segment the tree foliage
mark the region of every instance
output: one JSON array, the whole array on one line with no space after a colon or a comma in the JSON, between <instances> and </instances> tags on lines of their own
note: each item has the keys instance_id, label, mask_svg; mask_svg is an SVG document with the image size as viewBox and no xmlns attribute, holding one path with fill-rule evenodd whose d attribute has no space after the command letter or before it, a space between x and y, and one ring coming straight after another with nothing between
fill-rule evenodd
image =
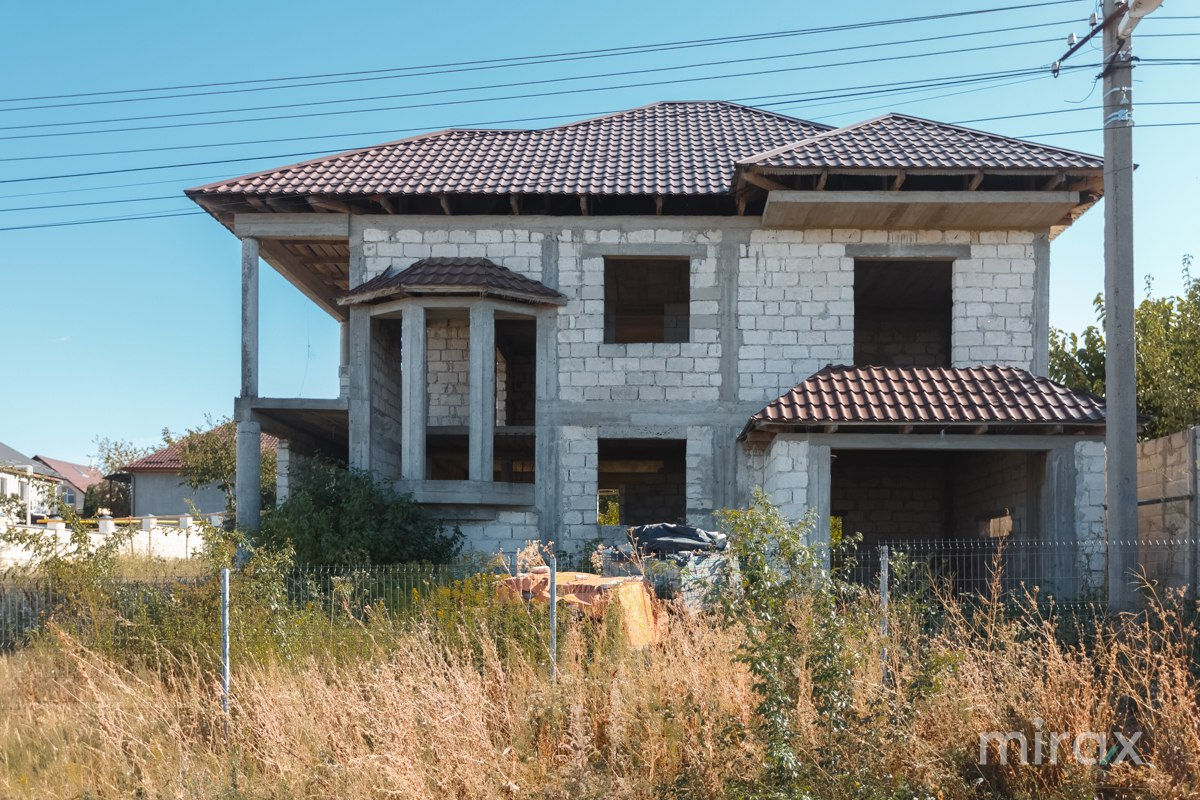
<instances>
[{"instance_id":1,"label":"tree foliage","mask_svg":"<svg viewBox=\"0 0 1200 800\"><path fill-rule=\"evenodd\" d=\"M1183 291L1176 296L1150 297L1152 285L1147 280L1147 296L1135 310L1137 404L1139 412L1145 419L1144 437L1153 438L1169 434L1200 423L1200 281L1190 274L1192 258L1185 255L1183 262ZM1103 328L1105 309L1103 298L1098 295L1094 301L1098 321L1078 334L1054 329L1050 344L1050 377L1066 385L1105 396L1105 342Z\"/></svg>"},{"instance_id":2,"label":"tree foliage","mask_svg":"<svg viewBox=\"0 0 1200 800\"><path fill-rule=\"evenodd\" d=\"M448 533L427 511L408 496L397 496L379 484L366 472L346 469L318 459L297 459L292 468L289 497L264 519L258 538L266 547L291 545L300 564L391 564L421 562L446 563L460 552L462 533L456 529Z\"/></svg>"},{"instance_id":3,"label":"tree foliage","mask_svg":"<svg viewBox=\"0 0 1200 800\"><path fill-rule=\"evenodd\" d=\"M229 417L215 422L209 417L204 427L186 429L182 435L176 436L166 429L163 433L165 444L179 444L185 482L194 490L214 483L224 492L229 510L234 510L236 474L236 425ZM273 448L261 447L261 508L274 506L276 486L276 452Z\"/></svg>"},{"instance_id":4,"label":"tree foliage","mask_svg":"<svg viewBox=\"0 0 1200 800\"><path fill-rule=\"evenodd\" d=\"M106 479L86 489L83 512L86 518L98 513L99 509L106 509L115 516L121 517L128 516L131 512L130 484L126 482ZM152 448L140 447L126 440L98 436L93 439L94 453L88 457L106 476L119 472L128 464L152 452Z\"/></svg>"}]
</instances>

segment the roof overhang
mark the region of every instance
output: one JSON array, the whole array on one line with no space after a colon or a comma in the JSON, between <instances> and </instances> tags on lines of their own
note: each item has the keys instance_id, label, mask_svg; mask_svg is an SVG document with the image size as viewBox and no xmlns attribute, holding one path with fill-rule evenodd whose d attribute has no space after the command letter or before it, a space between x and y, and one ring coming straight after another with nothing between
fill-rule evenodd
<instances>
[{"instance_id":1,"label":"roof overhang","mask_svg":"<svg viewBox=\"0 0 1200 800\"><path fill-rule=\"evenodd\" d=\"M938 230L1053 230L1065 227L1086 208L1078 191L831 191L771 190L762 217L764 228L832 228Z\"/></svg>"}]
</instances>

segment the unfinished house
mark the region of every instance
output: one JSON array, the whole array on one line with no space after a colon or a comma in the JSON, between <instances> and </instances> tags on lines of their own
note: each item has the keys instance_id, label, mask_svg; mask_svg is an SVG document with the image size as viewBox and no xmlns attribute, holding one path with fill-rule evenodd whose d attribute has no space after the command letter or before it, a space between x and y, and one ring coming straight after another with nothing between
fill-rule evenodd
<instances>
[{"instance_id":1,"label":"unfinished house","mask_svg":"<svg viewBox=\"0 0 1200 800\"><path fill-rule=\"evenodd\" d=\"M235 405L239 435L239 522L255 525L260 431L281 437L281 482L290 453L323 452L369 472L462 528L474 549L510 551L530 539L552 540L567 548L620 535L625 525L672 520L710 527L714 509L744 505L759 486L793 518L811 514L818 539L828 536L832 517L870 541L911 537L1097 540L1103 536L1103 405L1047 380L1050 241L1100 197L1103 163L1098 157L895 113L838 129L726 102L666 102L542 130L446 130L214 183L187 194L242 241L242 388ZM261 258L342 325L342 392L325 400L261 397L258 385L258 284Z\"/></svg>"}]
</instances>

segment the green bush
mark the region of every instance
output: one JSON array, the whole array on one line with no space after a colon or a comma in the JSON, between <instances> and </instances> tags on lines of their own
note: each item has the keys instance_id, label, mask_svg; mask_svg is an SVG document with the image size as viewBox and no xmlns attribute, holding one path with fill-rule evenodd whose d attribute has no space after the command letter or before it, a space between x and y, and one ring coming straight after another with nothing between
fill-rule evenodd
<instances>
[{"instance_id":1,"label":"green bush","mask_svg":"<svg viewBox=\"0 0 1200 800\"><path fill-rule=\"evenodd\" d=\"M268 547L291 546L299 564L392 564L422 562L445 563L457 556L461 548L462 534L457 528L449 532L410 496L398 496L379 484L367 472L345 469L318 459L303 459L295 466L289 498L265 518L259 536L260 542Z\"/></svg>"}]
</instances>

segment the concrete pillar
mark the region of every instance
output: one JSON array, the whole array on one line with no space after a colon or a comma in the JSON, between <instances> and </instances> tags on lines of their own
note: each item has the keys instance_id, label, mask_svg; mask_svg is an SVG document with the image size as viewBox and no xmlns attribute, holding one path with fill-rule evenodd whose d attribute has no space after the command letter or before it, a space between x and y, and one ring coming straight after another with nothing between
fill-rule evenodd
<instances>
[{"instance_id":1,"label":"concrete pillar","mask_svg":"<svg viewBox=\"0 0 1200 800\"><path fill-rule=\"evenodd\" d=\"M97 521L98 533L103 536L108 536L115 533L116 526L113 518L109 515L102 515Z\"/></svg>"},{"instance_id":2,"label":"concrete pillar","mask_svg":"<svg viewBox=\"0 0 1200 800\"><path fill-rule=\"evenodd\" d=\"M241 323L242 327L241 356L241 397L258 397L259 351L259 242L256 238L248 237L242 240L242 306Z\"/></svg>"},{"instance_id":3,"label":"concrete pillar","mask_svg":"<svg viewBox=\"0 0 1200 800\"><path fill-rule=\"evenodd\" d=\"M290 492L290 479L291 457L289 441L280 439L277 445L276 454L277 463L276 470L276 503L277 507L288 499Z\"/></svg>"},{"instance_id":4,"label":"concrete pillar","mask_svg":"<svg viewBox=\"0 0 1200 800\"><path fill-rule=\"evenodd\" d=\"M558 399L557 350L557 309L542 309L536 316L535 391L535 448L534 469L536 506L538 510L538 526L540 541L547 542L558 538L557 525L562 516L563 498L558 488L559 482L557 428L542 410ZM553 249L557 254L557 243Z\"/></svg>"},{"instance_id":5,"label":"concrete pillar","mask_svg":"<svg viewBox=\"0 0 1200 800\"><path fill-rule=\"evenodd\" d=\"M477 302L469 308L469 477L471 481L491 481L493 477L493 458L496 406L495 309L489 302Z\"/></svg>"},{"instance_id":6,"label":"concrete pillar","mask_svg":"<svg viewBox=\"0 0 1200 800\"><path fill-rule=\"evenodd\" d=\"M1049 312L1050 284L1050 245L1048 233L1040 233L1035 236L1033 244L1035 271L1034 277L1033 324L1033 358L1030 371L1037 376L1049 376L1049 337L1050 333Z\"/></svg>"},{"instance_id":7,"label":"concrete pillar","mask_svg":"<svg viewBox=\"0 0 1200 800\"><path fill-rule=\"evenodd\" d=\"M246 531L257 531L259 526L261 513L261 425L256 421L247 419L238 421L236 428L235 520L237 528Z\"/></svg>"},{"instance_id":8,"label":"concrete pillar","mask_svg":"<svg viewBox=\"0 0 1200 800\"><path fill-rule=\"evenodd\" d=\"M425 307L416 304L405 307L402 318L401 385L402 424L401 443L402 448L401 465L402 477L406 480L419 481L425 478L427 406L426 313Z\"/></svg>"}]
</instances>

